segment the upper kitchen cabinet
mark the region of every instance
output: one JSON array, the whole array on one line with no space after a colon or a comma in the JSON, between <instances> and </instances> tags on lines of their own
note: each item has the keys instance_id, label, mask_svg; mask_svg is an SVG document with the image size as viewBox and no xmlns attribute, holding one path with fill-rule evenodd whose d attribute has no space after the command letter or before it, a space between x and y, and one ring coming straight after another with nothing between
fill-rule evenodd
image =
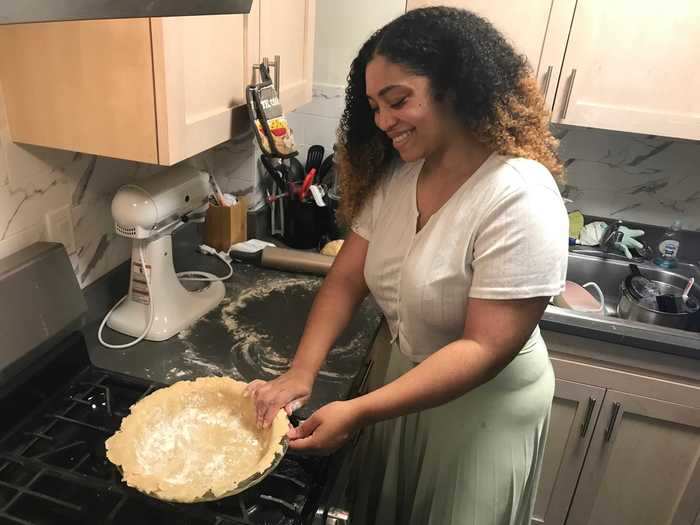
<instances>
[{"instance_id":1,"label":"upper kitchen cabinet","mask_svg":"<svg viewBox=\"0 0 700 525\"><path fill-rule=\"evenodd\" d=\"M271 63L275 61L275 57L279 57L279 84L280 100L286 113L291 111L310 101L312 96L314 36L315 32L315 0L260 0L260 60L267 58ZM275 75L274 66L271 73Z\"/></svg>"},{"instance_id":2,"label":"upper kitchen cabinet","mask_svg":"<svg viewBox=\"0 0 700 525\"><path fill-rule=\"evenodd\" d=\"M565 55L553 113L554 121L569 124L700 140L700 100L697 95L700 90L700 30L700 3L695 0L678 0L661 8L657 2L586 0L578 2Z\"/></svg>"},{"instance_id":3,"label":"upper kitchen cabinet","mask_svg":"<svg viewBox=\"0 0 700 525\"><path fill-rule=\"evenodd\" d=\"M407 0L407 9L428 5L450 5L471 10L490 20L512 43L517 50L526 55L536 74L548 106L552 111L552 121L565 124L700 140L700 100L696 95L700 88L700 33L696 30L700 21L700 3L695 0L680 0L662 9L654 2L591 0L464 0L439 1Z\"/></svg>"},{"instance_id":4,"label":"upper kitchen cabinet","mask_svg":"<svg viewBox=\"0 0 700 525\"><path fill-rule=\"evenodd\" d=\"M497 29L503 33L516 50L526 56L551 107L565 49L576 0L457 0L439 1L407 0L407 10L434 5L442 5L467 9L489 20ZM549 47L544 49L545 39Z\"/></svg>"},{"instance_id":5,"label":"upper kitchen cabinet","mask_svg":"<svg viewBox=\"0 0 700 525\"><path fill-rule=\"evenodd\" d=\"M310 100L313 57L314 0L293 2L297 8L293 10L280 0L254 0L250 14L69 22L0 27L0 73L12 139L18 142L164 165L171 165L229 139L248 125L245 103L245 87L253 79L253 67L264 57L280 56L280 76L285 109L289 110ZM285 37L289 24L293 25L294 36Z\"/></svg>"}]
</instances>

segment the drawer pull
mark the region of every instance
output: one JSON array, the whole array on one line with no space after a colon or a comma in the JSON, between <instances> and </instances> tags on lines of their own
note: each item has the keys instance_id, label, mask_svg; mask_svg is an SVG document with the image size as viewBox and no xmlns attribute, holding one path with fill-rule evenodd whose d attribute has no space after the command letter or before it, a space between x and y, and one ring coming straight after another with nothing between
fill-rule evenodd
<instances>
[{"instance_id":1,"label":"drawer pull","mask_svg":"<svg viewBox=\"0 0 700 525\"><path fill-rule=\"evenodd\" d=\"M562 115L561 119L563 120L566 118L571 97L572 93L577 70L572 68L569 84Z\"/></svg>"},{"instance_id":2,"label":"drawer pull","mask_svg":"<svg viewBox=\"0 0 700 525\"><path fill-rule=\"evenodd\" d=\"M594 409L597 403L596 399L592 397L589 397L585 417L583 422L581 426L580 435L583 438L587 433L590 423Z\"/></svg>"},{"instance_id":3,"label":"drawer pull","mask_svg":"<svg viewBox=\"0 0 700 525\"><path fill-rule=\"evenodd\" d=\"M543 96L546 100L553 70L553 66L552 65L548 66L548 67L544 77L542 90L543 92Z\"/></svg>"},{"instance_id":4,"label":"drawer pull","mask_svg":"<svg viewBox=\"0 0 700 525\"><path fill-rule=\"evenodd\" d=\"M612 408L612 412L610 421L607 429L605 430L604 439L607 442L609 442L611 438L621 406L619 402L614 402Z\"/></svg>"}]
</instances>

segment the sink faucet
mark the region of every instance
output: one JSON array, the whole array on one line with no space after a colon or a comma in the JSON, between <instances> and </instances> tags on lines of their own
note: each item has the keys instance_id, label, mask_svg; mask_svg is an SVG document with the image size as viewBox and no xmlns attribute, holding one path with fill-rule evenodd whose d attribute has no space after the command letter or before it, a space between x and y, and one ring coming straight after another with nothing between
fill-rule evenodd
<instances>
[{"instance_id":1,"label":"sink faucet","mask_svg":"<svg viewBox=\"0 0 700 525\"><path fill-rule=\"evenodd\" d=\"M615 244L623 240L623 232L619 231L620 226L622 226L622 220L618 220L613 223L609 224L604 233L599 243L601 250L608 252L615 252Z\"/></svg>"}]
</instances>

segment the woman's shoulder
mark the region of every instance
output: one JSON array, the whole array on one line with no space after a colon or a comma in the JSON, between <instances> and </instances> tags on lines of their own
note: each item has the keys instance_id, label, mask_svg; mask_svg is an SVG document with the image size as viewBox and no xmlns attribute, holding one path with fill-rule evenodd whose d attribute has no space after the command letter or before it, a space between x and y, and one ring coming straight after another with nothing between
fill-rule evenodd
<instances>
[{"instance_id":1,"label":"woman's shoulder","mask_svg":"<svg viewBox=\"0 0 700 525\"><path fill-rule=\"evenodd\" d=\"M504 191L525 192L534 188L541 189L545 188L559 194L559 190L555 180L550 171L543 165L536 160L520 157L497 155L495 161L493 171L495 172L491 178L493 182L502 186Z\"/></svg>"},{"instance_id":2,"label":"woman's shoulder","mask_svg":"<svg viewBox=\"0 0 700 525\"><path fill-rule=\"evenodd\" d=\"M508 207L513 212L530 214L536 210L543 215L560 214L565 210L559 189L553 176L545 166L534 160L520 157L493 155L488 162L469 198L475 201L486 216L503 213L504 207Z\"/></svg>"}]
</instances>

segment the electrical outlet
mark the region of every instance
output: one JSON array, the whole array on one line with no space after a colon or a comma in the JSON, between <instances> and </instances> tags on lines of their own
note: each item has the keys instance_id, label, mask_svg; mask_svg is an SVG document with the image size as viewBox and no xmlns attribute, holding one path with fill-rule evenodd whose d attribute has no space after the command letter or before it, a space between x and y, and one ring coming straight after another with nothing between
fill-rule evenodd
<instances>
[{"instance_id":1,"label":"electrical outlet","mask_svg":"<svg viewBox=\"0 0 700 525\"><path fill-rule=\"evenodd\" d=\"M45 219L47 235L49 241L62 243L68 254L72 254L76 252L76 246L71 214L70 205L65 206L51 211L45 215Z\"/></svg>"}]
</instances>

